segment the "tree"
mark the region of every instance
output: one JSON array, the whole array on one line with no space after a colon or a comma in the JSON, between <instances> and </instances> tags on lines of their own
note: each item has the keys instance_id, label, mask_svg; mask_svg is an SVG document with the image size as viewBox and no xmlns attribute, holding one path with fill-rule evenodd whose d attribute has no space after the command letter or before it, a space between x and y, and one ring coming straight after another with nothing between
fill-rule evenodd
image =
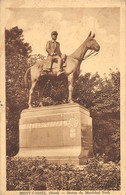
<instances>
[{"instance_id":1,"label":"tree","mask_svg":"<svg viewBox=\"0 0 126 195\"><path fill-rule=\"evenodd\" d=\"M75 85L75 90L74 95L75 101L89 109L92 117L93 119L93 126L94 150L95 154L97 153L101 154L105 153L106 155L105 156L106 160L119 160L120 158L120 73L118 70L115 72L111 72L107 78L106 76L103 80L97 73L95 75L91 76L91 74L87 73L83 76L79 77L79 78Z\"/></svg>"},{"instance_id":2,"label":"tree","mask_svg":"<svg viewBox=\"0 0 126 195\"><path fill-rule=\"evenodd\" d=\"M7 123L6 127L7 133L7 154L9 155L13 155L17 153L18 149L18 135L19 121L20 113L22 109L26 108L27 104L26 105L27 99L26 92L24 88L23 78L26 70L29 67L28 60L31 51L31 46L29 46L29 44L24 42L23 35L23 30L18 28L17 26L9 30L5 29L5 44L6 64L6 102L7 114L6 119Z\"/></svg>"},{"instance_id":3,"label":"tree","mask_svg":"<svg viewBox=\"0 0 126 195\"><path fill-rule=\"evenodd\" d=\"M17 26L9 30L6 29L5 32L5 48L6 56L11 55L15 53L16 54L20 54L24 56L27 56L28 57L32 50L31 51L31 46L29 46L29 43L25 42L24 44L23 34L23 30L18 28Z\"/></svg>"}]
</instances>

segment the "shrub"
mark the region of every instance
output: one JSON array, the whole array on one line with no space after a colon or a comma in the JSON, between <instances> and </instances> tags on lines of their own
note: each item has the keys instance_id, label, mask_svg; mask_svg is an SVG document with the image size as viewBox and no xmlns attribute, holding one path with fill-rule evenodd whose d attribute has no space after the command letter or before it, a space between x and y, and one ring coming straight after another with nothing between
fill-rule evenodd
<instances>
[{"instance_id":1,"label":"shrub","mask_svg":"<svg viewBox=\"0 0 126 195\"><path fill-rule=\"evenodd\" d=\"M94 159L86 165L82 166L77 166L65 164L59 165L55 163L51 164L44 158L39 157L33 158L7 157L7 190L120 190L120 168L119 164L116 164L112 162L106 163L103 162L103 159Z\"/></svg>"}]
</instances>

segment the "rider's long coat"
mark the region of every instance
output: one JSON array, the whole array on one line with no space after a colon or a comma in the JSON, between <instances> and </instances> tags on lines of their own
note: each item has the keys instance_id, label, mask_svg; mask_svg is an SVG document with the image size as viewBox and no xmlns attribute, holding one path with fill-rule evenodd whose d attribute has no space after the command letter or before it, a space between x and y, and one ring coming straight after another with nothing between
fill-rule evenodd
<instances>
[{"instance_id":1,"label":"rider's long coat","mask_svg":"<svg viewBox=\"0 0 126 195\"><path fill-rule=\"evenodd\" d=\"M46 45L46 50L49 56L50 55L51 55L55 53L56 55L61 56L60 45L60 43L56 41L50 40L52 41L48 41Z\"/></svg>"},{"instance_id":2,"label":"rider's long coat","mask_svg":"<svg viewBox=\"0 0 126 195\"><path fill-rule=\"evenodd\" d=\"M42 68L46 70L47 69L51 69L52 68L52 64L53 60L57 59L59 64L59 68L60 67L61 61L59 58L61 57L60 44L59 42L52 40L51 40L47 42L46 46L46 50L48 54L45 65L46 66ZM55 54L53 57L52 55L55 53Z\"/></svg>"}]
</instances>

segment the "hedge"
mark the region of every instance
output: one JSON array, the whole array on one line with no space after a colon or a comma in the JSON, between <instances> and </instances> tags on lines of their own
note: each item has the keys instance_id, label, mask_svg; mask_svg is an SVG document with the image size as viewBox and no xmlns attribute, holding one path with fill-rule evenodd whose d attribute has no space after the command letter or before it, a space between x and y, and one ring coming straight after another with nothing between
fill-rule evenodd
<instances>
[{"instance_id":1,"label":"hedge","mask_svg":"<svg viewBox=\"0 0 126 195\"><path fill-rule=\"evenodd\" d=\"M110 162L104 163L103 159L100 160L96 158L90 161L85 165L77 166L65 164L60 165L56 164L52 164L48 162L45 158L38 157L34 158L26 157L28 158L18 157L7 157L7 190L120 190L120 168L119 163Z\"/></svg>"}]
</instances>

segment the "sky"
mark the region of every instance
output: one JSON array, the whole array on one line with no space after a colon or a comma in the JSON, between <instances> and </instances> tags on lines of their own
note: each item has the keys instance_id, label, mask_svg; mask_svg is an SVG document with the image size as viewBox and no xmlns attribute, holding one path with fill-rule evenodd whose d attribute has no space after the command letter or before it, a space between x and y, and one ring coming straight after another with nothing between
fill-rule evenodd
<instances>
[{"instance_id":1,"label":"sky","mask_svg":"<svg viewBox=\"0 0 126 195\"><path fill-rule=\"evenodd\" d=\"M32 54L41 54L47 56L45 48L47 41L51 39L51 32L55 30L58 32L58 36L57 41L60 42L61 52L68 55L74 52L81 44L87 37L90 31L96 34L95 39L99 44L101 48L99 54L93 57L82 62L81 66L82 74L86 72L96 73L97 72L101 75L107 74L110 72L109 69L116 70L116 68L120 69L119 65L120 47L120 12L119 8L11 8L6 10L6 28L9 29L15 26L23 29L24 41L29 43L32 47Z\"/></svg>"}]
</instances>

